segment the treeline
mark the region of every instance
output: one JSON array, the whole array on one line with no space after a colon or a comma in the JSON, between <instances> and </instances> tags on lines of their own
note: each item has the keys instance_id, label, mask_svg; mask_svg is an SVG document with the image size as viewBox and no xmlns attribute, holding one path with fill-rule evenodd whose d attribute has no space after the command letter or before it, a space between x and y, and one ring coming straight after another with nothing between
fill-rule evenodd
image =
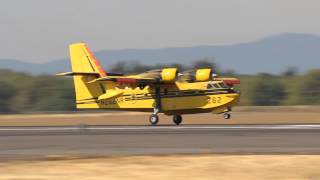
<instances>
[{"instance_id":1,"label":"treeline","mask_svg":"<svg viewBox=\"0 0 320 180\"><path fill-rule=\"evenodd\" d=\"M36 111L56 111L61 110L66 111L75 109L74 100L74 92L73 83L71 78L64 78L46 75L33 76L28 74L22 73L13 72L9 70L0 70L0 112L4 113L5 112L14 113Z\"/></svg>"},{"instance_id":2,"label":"treeline","mask_svg":"<svg viewBox=\"0 0 320 180\"><path fill-rule=\"evenodd\" d=\"M128 62L124 61L119 61L112 66L109 70L111 72L119 72L123 73L128 74L142 73L149 70L166 68L169 67L176 67L178 68L180 72L182 72L189 69L198 68L212 68L217 74L219 71L219 69L215 63L213 58L205 58L193 62L191 65L181 64L177 63L173 64L160 64L150 65L142 64L138 61L132 61Z\"/></svg>"},{"instance_id":3,"label":"treeline","mask_svg":"<svg viewBox=\"0 0 320 180\"><path fill-rule=\"evenodd\" d=\"M293 67L281 75L273 75L264 73L255 75L237 75L230 71L219 71L216 65L209 60L204 59L195 62L190 66L180 64L162 65L144 65L137 62L131 63L120 62L111 67L108 71L122 73L130 74L143 72L147 70L168 67L179 67L182 71L191 68L197 68L210 67L214 69L217 74L224 76L231 75L241 79L241 84L237 87L241 92L241 98L240 105L320 105L320 69L310 71L302 75L298 75ZM0 70L0 113L12 113L42 111L64 111L75 110L75 98L72 78L68 78L45 75L35 76L23 73L13 72L9 70Z\"/></svg>"},{"instance_id":4,"label":"treeline","mask_svg":"<svg viewBox=\"0 0 320 180\"><path fill-rule=\"evenodd\" d=\"M301 75L285 75L287 74L280 75L262 74L246 76L237 76L242 80L239 88L241 92L241 105L263 105L267 106L272 105L320 105L320 69L314 69L316 70L311 70L305 74Z\"/></svg>"}]
</instances>

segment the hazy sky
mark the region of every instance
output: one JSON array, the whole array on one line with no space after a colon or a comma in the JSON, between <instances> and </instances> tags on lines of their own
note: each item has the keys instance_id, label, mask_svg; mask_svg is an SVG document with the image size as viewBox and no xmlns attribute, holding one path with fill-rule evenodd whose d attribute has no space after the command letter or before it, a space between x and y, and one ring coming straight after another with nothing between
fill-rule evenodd
<instances>
[{"instance_id":1,"label":"hazy sky","mask_svg":"<svg viewBox=\"0 0 320 180\"><path fill-rule=\"evenodd\" d=\"M111 49L138 48L179 47L184 46L226 44L251 41L268 35L284 32L294 32L320 34L320 0L314 0L27 0L26 0L1 0L0 13L0 58L9 58L20 59L35 62L43 62L68 56L68 43L83 41L88 43L92 50Z\"/></svg>"}]
</instances>

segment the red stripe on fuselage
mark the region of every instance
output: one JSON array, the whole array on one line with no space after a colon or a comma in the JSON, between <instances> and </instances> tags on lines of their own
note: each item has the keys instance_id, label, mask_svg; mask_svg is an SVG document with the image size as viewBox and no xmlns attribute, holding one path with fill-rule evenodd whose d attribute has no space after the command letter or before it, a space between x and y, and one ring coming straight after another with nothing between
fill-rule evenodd
<instances>
[{"instance_id":1,"label":"red stripe on fuselage","mask_svg":"<svg viewBox=\"0 0 320 180\"><path fill-rule=\"evenodd\" d=\"M126 84L136 84L137 82L137 80L132 78L118 78L115 80L119 83Z\"/></svg>"}]
</instances>

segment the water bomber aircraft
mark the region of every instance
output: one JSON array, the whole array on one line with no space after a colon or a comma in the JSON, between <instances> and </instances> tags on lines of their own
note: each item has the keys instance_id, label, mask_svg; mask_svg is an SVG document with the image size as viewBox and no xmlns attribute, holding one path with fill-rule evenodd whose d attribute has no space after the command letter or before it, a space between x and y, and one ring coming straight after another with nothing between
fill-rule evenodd
<instances>
[{"instance_id":1,"label":"water bomber aircraft","mask_svg":"<svg viewBox=\"0 0 320 180\"><path fill-rule=\"evenodd\" d=\"M234 89L234 85L240 84L240 80L236 78L223 78L213 73L212 68L205 68L189 70L181 73L174 67L152 70L136 75L126 75L119 73L109 73L105 71L85 43L78 43L69 45L72 72L59 73L58 76L73 76L76 99L76 105L77 109L103 109L132 111L151 112L149 119L151 125L156 125L159 121L159 113L173 116L173 122L178 126L182 121L182 115L187 114L205 113L222 114L225 119L229 119L231 115L232 106L236 105L240 96L240 92Z\"/></svg>"}]
</instances>

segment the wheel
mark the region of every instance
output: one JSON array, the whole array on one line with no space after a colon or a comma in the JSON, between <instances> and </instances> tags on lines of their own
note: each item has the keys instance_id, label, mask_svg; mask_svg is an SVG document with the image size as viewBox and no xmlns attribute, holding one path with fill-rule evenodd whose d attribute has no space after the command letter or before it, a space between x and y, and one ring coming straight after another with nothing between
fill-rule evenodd
<instances>
[{"instance_id":1,"label":"wheel","mask_svg":"<svg viewBox=\"0 0 320 180\"><path fill-rule=\"evenodd\" d=\"M158 123L159 119L158 115L154 114L152 114L151 116L150 114L149 120L151 124L152 125L156 125Z\"/></svg>"},{"instance_id":2,"label":"wheel","mask_svg":"<svg viewBox=\"0 0 320 180\"><path fill-rule=\"evenodd\" d=\"M174 115L173 118L173 122L177 125L179 125L182 121L182 116L180 115Z\"/></svg>"},{"instance_id":3,"label":"wheel","mask_svg":"<svg viewBox=\"0 0 320 180\"><path fill-rule=\"evenodd\" d=\"M231 114L227 113L224 113L223 117L225 118L223 119L230 119L231 118Z\"/></svg>"}]
</instances>

